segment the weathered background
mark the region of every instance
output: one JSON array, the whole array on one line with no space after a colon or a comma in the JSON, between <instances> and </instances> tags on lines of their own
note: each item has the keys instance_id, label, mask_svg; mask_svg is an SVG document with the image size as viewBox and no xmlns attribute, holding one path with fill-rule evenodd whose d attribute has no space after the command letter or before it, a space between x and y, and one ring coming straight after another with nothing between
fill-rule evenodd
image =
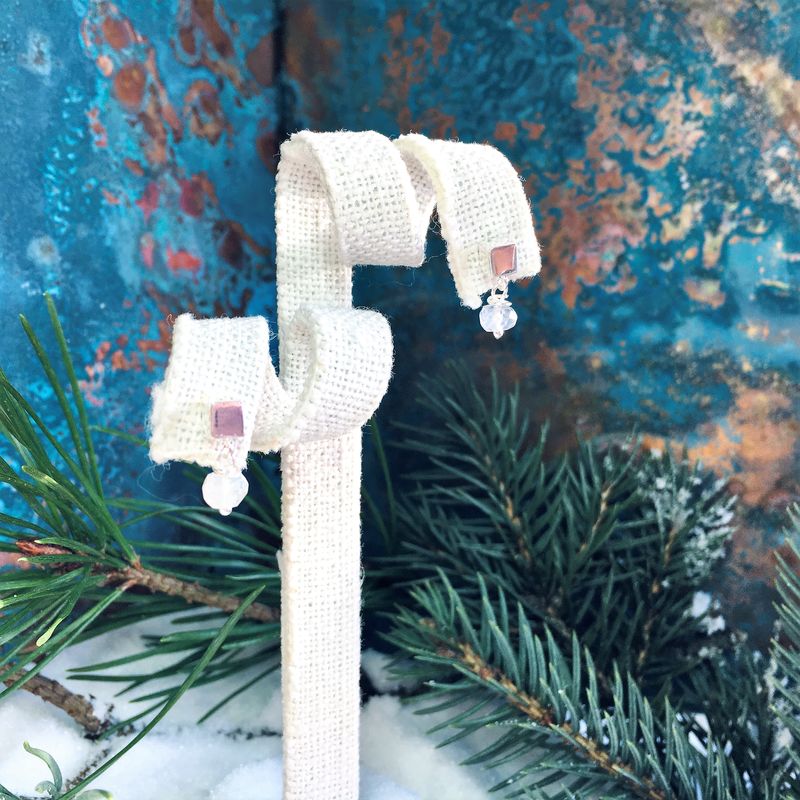
<instances>
[{"instance_id":1,"label":"weathered background","mask_svg":"<svg viewBox=\"0 0 800 800\"><path fill-rule=\"evenodd\" d=\"M552 0L532 3L501 0L312 0L272 6L268 0L8 0L0 10L0 144L3 197L0 239L2 362L7 371L47 405L50 401L15 323L18 312L42 320L41 291L55 294L84 373L84 391L102 424L142 431L149 385L159 378L167 357L172 314L263 314L274 319L272 190L277 148L284 135L299 128L363 128L492 142L510 157L524 177L543 248L543 275L514 297L521 323L499 343L479 331L476 314L459 308L445 268L437 257L421 271L363 270L357 277L359 300L391 316L397 344L397 376L383 410L384 419L409 412L413 377L453 355L498 368L506 381L519 380L536 419L552 419L556 446L569 446L575 433L609 436L637 429L659 447L670 439L722 474L731 474L742 501L742 517L721 585L728 611L747 627L766 619L771 560L787 506L798 497L800 283L800 5L794 0ZM106 445L104 466L121 486L147 486L163 477Z\"/></svg>"}]
</instances>

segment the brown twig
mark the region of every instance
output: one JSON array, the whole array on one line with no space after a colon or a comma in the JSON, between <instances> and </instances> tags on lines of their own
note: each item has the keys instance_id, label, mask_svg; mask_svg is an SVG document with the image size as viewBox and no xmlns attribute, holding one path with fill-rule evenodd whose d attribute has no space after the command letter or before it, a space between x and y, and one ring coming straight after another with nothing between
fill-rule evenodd
<instances>
[{"instance_id":1,"label":"brown twig","mask_svg":"<svg viewBox=\"0 0 800 800\"><path fill-rule=\"evenodd\" d=\"M217 608L229 613L236 611L242 603L240 598L211 590L195 582L189 582L161 573L141 567L131 567L107 574L107 583L124 583L142 587L154 592L183 598L187 603L204 605ZM254 601L245 611L243 616L248 619L266 623L280 620L279 610Z\"/></svg>"},{"instance_id":2,"label":"brown twig","mask_svg":"<svg viewBox=\"0 0 800 800\"><path fill-rule=\"evenodd\" d=\"M100 565L96 569L97 573L104 574L106 585L120 585L126 589L138 586L159 593L182 598L188 603L210 606L231 613L238 609L242 602L240 598L211 590L196 582L190 582L143 567L139 563L117 570L104 570ZM69 549L42 544L28 540L18 540L15 545L26 556L58 555L69 556L74 555ZM280 618L279 610L255 601L243 613L244 618L266 623L277 622Z\"/></svg>"},{"instance_id":3,"label":"brown twig","mask_svg":"<svg viewBox=\"0 0 800 800\"><path fill-rule=\"evenodd\" d=\"M84 696L71 691L57 681L41 675L34 675L19 687L39 697L45 701L61 709L82 726L90 735L97 736L106 725L95 713L91 702ZM6 686L10 686L24 674L19 672L3 680Z\"/></svg>"}]
</instances>

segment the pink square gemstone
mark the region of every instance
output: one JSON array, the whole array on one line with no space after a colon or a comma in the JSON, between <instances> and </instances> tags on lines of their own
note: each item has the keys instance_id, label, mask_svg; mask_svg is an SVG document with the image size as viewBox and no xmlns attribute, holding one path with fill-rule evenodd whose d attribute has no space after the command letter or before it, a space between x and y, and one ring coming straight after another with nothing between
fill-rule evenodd
<instances>
[{"instance_id":1,"label":"pink square gemstone","mask_svg":"<svg viewBox=\"0 0 800 800\"><path fill-rule=\"evenodd\" d=\"M510 244L496 247L491 250L491 261L493 273L498 277L510 274L515 272L517 267L516 260L516 244Z\"/></svg>"},{"instance_id":2,"label":"pink square gemstone","mask_svg":"<svg viewBox=\"0 0 800 800\"><path fill-rule=\"evenodd\" d=\"M220 402L212 405L211 410L211 434L213 438L232 437L243 437L244 432L243 425L243 413L241 403L237 402Z\"/></svg>"}]
</instances>

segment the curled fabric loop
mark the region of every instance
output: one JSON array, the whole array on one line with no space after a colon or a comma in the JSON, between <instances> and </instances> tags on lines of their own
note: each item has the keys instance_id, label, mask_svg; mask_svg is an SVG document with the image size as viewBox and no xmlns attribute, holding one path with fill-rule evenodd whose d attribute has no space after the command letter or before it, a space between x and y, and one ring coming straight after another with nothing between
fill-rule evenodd
<instances>
[{"instance_id":1,"label":"curled fabric loop","mask_svg":"<svg viewBox=\"0 0 800 800\"><path fill-rule=\"evenodd\" d=\"M391 356L390 330L375 312L351 309L352 266L359 263L419 266L424 259L425 236L431 213L436 206L457 291L465 306L480 307L480 295L492 289L493 277L488 267L491 249L510 243L516 244L518 268L513 281L536 274L541 266L528 206L518 176L506 158L491 146L432 140L414 133L392 141L374 132L303 133L295 134L281 149L276 210L278 249L278 297L282 372L279 380L269 356L267 323L263 319L197 320L183 314L176 323L172 353L164 381L153 389L151 455L155 461L182 460L212 467L230 464L230 448L211 438L205 410L210 403L235 399L244 404L244 435L233 451L237 470L244 468L247 450L276 451L290 443L332 438L363 424L377 406L389 379ZM334 374L349 375L337 385L315 386L318 376ZM350 317L333 317L335 310L349 310Z\"/></svg>"},{"instance_id":2,"label":"curled fabric loop","mask_svg":"<svg viewBox=\"0 0 800 800\"><path fill-rule=\"evenodd\" d=\"M377 312L352 308L352 269L356 264L420 266L429 220L436 206L457 291L462 304L475 309L496 283L490 260L497 249L516 249L516 268L510 280L533 276L541 264L523 186L509 162L491 146L433 141L419 135L402 136L394 142L375 132L302 133L294 134L281 148L276 190L277 273L280 379L269 358L269 329L263 319L197 321L186 315L176 322L172 353L164 382L153 389L151 455L155 461L179 459L217 468L233 458L238 469L245 466L247 450L281 451L283 547L281 558L281 637L285 800L357 800L359 775L358 754L360 627L360 529L361 429L386 391L392 367L391 333L387 321ZM223 448L209 430L208 407L231 400L242 404L243 435L234 448Z\"/></svg>"},{"instance_id":3,"label":"curled fabric loop","mask_svg":"<svg viewBox=\"0 0 800 800\"><path fill-rule=\"evenodd\" d=\"M511 244L516 246L517 270L512 279L517 280L538 274L541 267L540 255L531 220L530 207L518 175L507 158L491 146L429 139L417 133L398 137L395 143L404 159L421 207L426 208L435 201L443 238L446 242L448 262L460 300L465 306L475 309L481 306L481 295L493 288L494 277L487 267L492 249Z\"/></svg>"},{"instance_id":4,"label":"curled fabric loop","mask_svg":"<svg viewBox=\"0 0 800 800\"><path fill-rule=\"evenodd\" d=\"M269 354L269 330L266 320L260 317L229 319L195 320L190 313L177 317L173 330L171 354L163 381L152 388L150 456L156 463L177 460L214 468L244 469L256 422L256 416L268 382L273 395L283 391L272 367ZM234 441L211 437L210 410L214 403L237 401L242 404L244 436Z\"/></svg>"},{"instance_id":5,"label":"curled fabric loop","mask_svg":"<svg viewBox=\"0 0 800 800\"><path fill-rule=\"evenodd\" d=\"M272 452L296 442L331 439L363 426L374 412L387 389L392 367L392 344L390 327L383 316L371 310L303 308L297 312L284 335L291 341L291 351L310 365L304 384L292 393L283 386L270 360L268 323L261 317L230 319L197 320L187 313L176 320L171 357L163 382L153 387L150 451L153 461L181 460L224 471L245 469L248 451ZM214 404L233 401L241 405L243 413L243 437L222 440L213 436L209 422L209 410Z\"/></svg>"},{"instance_id":6,"label":"curled fabric loop","mask_svg":"<svg viewBox=\"0 0 800 800\"><path fill-rule=\"evenodd\" d=\"M301 389L293 395L286 391L277 405L273 393L264 393L254 434L251 449L261 452L276 451L292 443L318 441L337 437L364 425L377 408L387 389L392 367L392 339L388 322L381 314L369 310L341 308L327 309L303 307L296 312L287 332L293 357L302 359L310 366ZM283 414L276 414L278 407L287 409Z\"/></svg>"}]
</instances>

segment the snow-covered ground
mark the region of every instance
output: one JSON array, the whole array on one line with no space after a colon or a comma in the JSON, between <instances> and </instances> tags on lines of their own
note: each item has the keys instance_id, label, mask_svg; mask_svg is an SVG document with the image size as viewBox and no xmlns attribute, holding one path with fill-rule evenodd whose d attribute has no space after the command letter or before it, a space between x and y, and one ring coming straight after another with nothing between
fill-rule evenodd
<instances>
[{"instance_id":1,"label":"snow-covered ground","mask_svg":"<svg viewBox=\"0 0 800 800\"><path fill-rule=\"evenodd\" d=\"M235 698L204 724L198 725L196 719L243 680L238 676L235 684L224 681L187 692L161 725L96 781L94 787L112 791L115 800L279 800L281 796L281 715L278 673ZM390 693L396 687L386 671L386 657L367 650L362 661L374 685L385 694L371 698L362 710L362 800L488 800L488 789L504 775L458 764L473 750L467 744L436 749L436 740L424 732L438 721L435 716L420 716ZM0 784L21 795L32 795L35 784L50 777L44 764L23 750L23 740L55 756L68 782L125 745L133 734L93 743L83 737L82 730L67 714L22 690L0 704ZM162 633L171 628L168 619L146 623L96 639L73 648L47 667L46 674L79 693L92 696L99 717L105 717L110 705L117 719L142 710L134 695L113 696L120 684L72 681L68 676L68 669L114 658L139 649L140 635ZM159 684L148 684L142 693L153 691ZM160 665L154 660L147 665L154 670Z\"/></svg>"}]
</instances>

